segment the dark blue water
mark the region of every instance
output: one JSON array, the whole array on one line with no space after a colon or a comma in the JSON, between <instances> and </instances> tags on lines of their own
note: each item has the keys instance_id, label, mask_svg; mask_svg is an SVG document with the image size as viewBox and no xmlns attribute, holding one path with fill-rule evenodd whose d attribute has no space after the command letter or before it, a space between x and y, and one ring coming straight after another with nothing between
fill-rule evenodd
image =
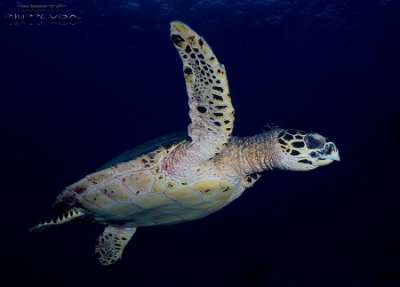
<instances>
[{"instance_id":1,"label":"dark blue water","mask_svg":"<svg viewBox=\"0 0 400 287\"><path fill-rule=\"evenodd\" d=\"M166 1L50 1L43 2L1 2L0 7L4 20L1 26L1 87L0 94L2 225L0 252L2 259L2 286L317 286L400 286L400 194L400 4L395 0L373 1ZM313 130L335 140L341 154L341 161L308 173L270 172L228 207L202 220L169 227L140 228L124 252L122 259L112 266L102 267L94 256L94 241L104 228L100 226L71 223L38 233L29 233L29 229L41 221L56 216L50 205L63 188L90 173L115 156L150 139L186 128L189 123L186 92L181 61L169 37L169 24L173 19L185 22L206 39L221 63L226 66L236 117L234 135L243 136L257 134L265 123L273 122L282 127ZM18 4L65 4L61 10L30 11L18 9ZM43 20L36 17L15 20L12 15L42 14ZM50 19L50 15L68 15L69 20Z\"/></svg>"}]
</instances>

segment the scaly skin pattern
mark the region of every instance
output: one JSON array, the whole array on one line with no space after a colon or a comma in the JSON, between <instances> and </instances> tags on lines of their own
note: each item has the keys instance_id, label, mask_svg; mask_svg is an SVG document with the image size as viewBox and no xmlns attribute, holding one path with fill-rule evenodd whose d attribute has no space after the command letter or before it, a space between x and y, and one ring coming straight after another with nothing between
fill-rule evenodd
<instances>
[{"instance_id":1,"label":"scaly skin pattern","mask_svg":"<svg viewBox=\"0 0 400 287\"><path fill-rule=\"evenodd\" d=\"M254 173L263 173L270 170L294 170L295 163L305 157L299 150L290 144L283 149L279 141L287 135L287 130L281 129L275 129L275 130L250 137L233 137L225 149L211 161L224 176L235 182L244 177ZM300 163L300 170L312 170L318 166L312 165L305 165ZM298 158L287 155L294 151L298 154ZM297 139L296 143L304 142ZM300 135L300 130L295 133ZM307 135L310 132L302 132ZM304 143L302 146L305 147Z\"/></svg>"},{"instance_id":2,"label":"scaly skin pattern","mask_svg":"<svg viewBox=\"0 0 400 287\"><path fill-rule=\"evenodd\" d=\"M279 170L308 171L329 163L333 160L339 160L339 154L337 148L331 140L316 133L308 131L298 130L289 130L277 128L251 137L232 137L225 149L220 153L199 167L193 167L185 161L180 160L186 157L186 147L183 145L175 150L165 162L167 166L172 167L168 172L171 175L178 178L194 178L209 177L221 178L235 186L235 191L231 200L238 198L246 188L251 187L266 171Z\"/></svg>"}]
</instances>

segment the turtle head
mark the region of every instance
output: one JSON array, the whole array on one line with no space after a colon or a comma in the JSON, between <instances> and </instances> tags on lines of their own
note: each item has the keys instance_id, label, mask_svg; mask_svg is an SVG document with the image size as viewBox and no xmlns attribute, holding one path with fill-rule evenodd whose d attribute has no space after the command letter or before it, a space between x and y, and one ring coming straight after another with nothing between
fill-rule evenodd
<instances>
[{"instance_id":1,"label":"turtle head","mask_svg":"<svg viewBox=\"0 0 400 287\"><path fill-rule=\"evenodd\" d=\"M335 160L340 161L339 151L333 141L316 133L307 131L289 129L289 130L277 128L273 130L273 132L276 143L275 149L276 153L275 155L276 165L281 169L300 171L305 171L314 169L320 166L327 165Z\"/></svg>"}]
</instances>

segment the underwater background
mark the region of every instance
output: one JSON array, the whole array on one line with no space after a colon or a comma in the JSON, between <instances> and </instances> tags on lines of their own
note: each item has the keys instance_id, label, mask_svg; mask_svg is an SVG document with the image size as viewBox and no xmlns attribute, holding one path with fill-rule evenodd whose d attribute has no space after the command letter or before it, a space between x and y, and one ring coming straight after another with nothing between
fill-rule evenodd
<instances>
[{"instance_id":1,"label":"underwater background","mask_svg":"<svg viewBox=\"0 0 400 287\"><path fill-rule=\"evenodd\" d=\"M400 286L400 2L393 0L314 1L296 0L233 1L183 0L130 1L118 0L45 1L1 1L0 8L4 19L1 28L0 124L1 140L1 204L2 224L0 240L1 286L258 286L284 286L307 287L332 286ZM172 20L181 20L206 39L221 63L226 67L236 117L234 136L247 136L259 133L264 124L273 122L283 128L313 130L334 140L341 154L341 161L310 172L269 172L238 199L222 210L203 219L168 227L139 228L118 263L105 267L99 264L94 254L94 241L103 230L103 226L73 223L30 234L30 228L57 215L51 205L64 187L91 173L116 155L158 136L187 129L189 122L186 91L181 61L169 36L169 25ZM31 5L64 5L42 9L17 7Z\"/></svg>"}]
</instances>

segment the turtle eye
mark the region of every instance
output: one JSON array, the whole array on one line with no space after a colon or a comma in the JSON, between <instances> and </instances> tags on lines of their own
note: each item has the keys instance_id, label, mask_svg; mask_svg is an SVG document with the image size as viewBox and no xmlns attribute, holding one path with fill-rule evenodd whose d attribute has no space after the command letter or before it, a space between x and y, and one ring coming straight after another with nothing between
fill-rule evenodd
<instances>
[{"instance_id":1,"label":"turtle eye","mask_svg":"<svg viewBox=\"0 0 400 287\"><path fill-rule=\"evenodd\" d=\"M313 134L310 134L306 136L304 140L305 140L306 144L309 149L319 149L323 147L324 146L324 142L323 138L317 135Z\"/></svg>"}]
</instances>

